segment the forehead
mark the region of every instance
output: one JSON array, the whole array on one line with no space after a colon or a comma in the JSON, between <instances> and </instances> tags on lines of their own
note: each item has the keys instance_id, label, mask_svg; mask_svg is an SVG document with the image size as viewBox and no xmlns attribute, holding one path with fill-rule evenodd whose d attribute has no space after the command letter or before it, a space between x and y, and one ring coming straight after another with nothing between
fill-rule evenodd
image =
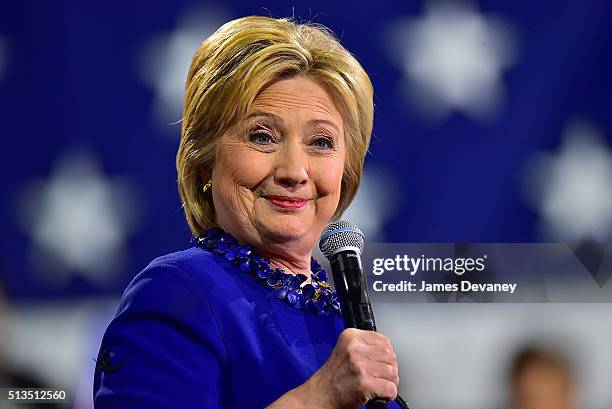
<instances>
[{"instance_id":1,"label":"forehead","mask_svg":"<svg viewBox=\"0 0 612 409\"><path fill-rule=\"evenodd\" d=\"M249 112L260 111L268 111L286 115L290 113L311 116L332 121L341 127L343 122L341 114L335 104L331 94L324 85L314 79L304 76L277 79L262 89L250 107Z\"/></svg>"}]
</instances>

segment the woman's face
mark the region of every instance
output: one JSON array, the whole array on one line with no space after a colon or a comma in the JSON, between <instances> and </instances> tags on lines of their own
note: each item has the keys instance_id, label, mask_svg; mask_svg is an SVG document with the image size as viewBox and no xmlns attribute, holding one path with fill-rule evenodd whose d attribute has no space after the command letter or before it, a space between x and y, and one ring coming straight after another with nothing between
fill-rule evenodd
<instances>
[{"instance_id":1,"label":"woman's face","mask_svg":"<svg viewBox=\"0 0 612 409\"><path fill-rule=\"evenodd\" d=\"M304 75L274 81L260 92L245 117L234 127L220 137L212 178L212 191L218 224L240 241L260 248L278 244L292 247L297 251L310 251L318 239L321 232L336 210L340 198L341 182L346 154L343 120L325 87Z\"/></svg>"}]
</instances>

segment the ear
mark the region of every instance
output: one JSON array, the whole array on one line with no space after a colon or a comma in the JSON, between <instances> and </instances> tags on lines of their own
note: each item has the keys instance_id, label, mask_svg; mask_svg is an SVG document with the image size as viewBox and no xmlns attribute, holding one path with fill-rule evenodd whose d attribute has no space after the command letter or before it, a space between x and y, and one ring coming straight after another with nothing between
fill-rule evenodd
<instances>
[{"instance_id":1,"label":"ear","mask_svg":"<svg viewBox=\"0 0 612 409\"><path fill-rule=\"evenodd\" d=\"M202 167L199 171L200 177L200 186L204 186L208 181L212 179L212 169L210 169L206 167Z\"/></svg>"}]
</instances>

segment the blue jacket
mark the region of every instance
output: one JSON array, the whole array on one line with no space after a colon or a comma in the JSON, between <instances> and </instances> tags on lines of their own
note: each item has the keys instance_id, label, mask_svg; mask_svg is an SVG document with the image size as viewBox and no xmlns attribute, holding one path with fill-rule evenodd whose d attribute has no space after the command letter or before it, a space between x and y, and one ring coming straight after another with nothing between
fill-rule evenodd
<instances>
[{"instance_id":1,"label":"blue jacket","mask_svg":"<svg viewBox=\"0 0 612 409\"><path fill-rule=\"evenodd\" d=\"M272 290L258 282L252 275L242 272L223 258L196 247L157 258L134 278L124 293L117 313L104 334L97 362L94 381L94 400L96 409L118 408L149 409L173 408L188 409L241 408L264 408L288 391L305 382L327 359L344 327L340 318L334 316L320 317L298 310L273 296ZM399 408L393 402L388 408Z\"/></svg>"}]
</instances>

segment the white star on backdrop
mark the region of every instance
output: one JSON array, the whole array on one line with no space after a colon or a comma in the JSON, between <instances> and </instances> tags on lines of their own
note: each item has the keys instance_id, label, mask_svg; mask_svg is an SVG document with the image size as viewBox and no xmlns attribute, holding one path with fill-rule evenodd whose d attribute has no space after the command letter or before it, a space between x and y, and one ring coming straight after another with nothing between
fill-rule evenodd
<instances>
[{"instance_id":1,"label":"white star on backdrop","mask_svg":"<svg viewBox=\"0 0 612 409\"><path fill-rule=\"evenodd\" d=\"M544 153L534 155L528 163L525 172L525 191L527 199L541 214L541 228L544 238L559 241L570 241L593 240L605 242L612 240L612 153L598 130L592 125L586 122L573 122L565 131L560 151L555 155Z\"/></svg>"},{"instance_id":2,"label":"white star on backdrop","mask_svg":"<svg viewBox=\"0 0 612 409\"><path fill-rule=\"evenodd\" d=\"M496 17L482 15L474 8L464 3L428 3L426 14L418 18L405 18L391 26L385 40L391 57L405 74L403 90L413 105L432 119L444 119L453 111L459 111L476 120L490 119L497 113L503 102L505 90L502 80L502 71L507 68L515 61L516 41L508 24Z\"/></svg>"},{"instance_id":3,"label":"white star on backdrop","mask_svg":"<svg viewBox=\"0 0 612 409\"><path fill-rule=\"evenodd\" d=\"M229 20L228 13L220 9L208 7L206 9L202 8L188 9L179 17L175 29L171 32L165 32L153 37L144 49L141 61L142 80L154 91L154 108L153 116L157 125L165 132L173 136L178 135L177 126L170 126L181 120L185 81L193 55L203 41L225 22Z\"/></svg>"},{"instance_id":4,"label":"white star on backdrop","mask_svg":"<svg viewBox=\"0 0 612 409\"><path fill-rule=\"evenodd\" d=\"M29 258L34 265L50 282L60 286L64 284L74 275L81 275L100 285L112 281L126 259L125 239L137 228L136 189L126 180L105 177L95 156L89 151L75 151L66 154L58 160L49 179L32 181L20 196L18 211L20 224L31 238Z\"/></svg>"},{"instance_id":5,"label":"white star on backdrop","mask_svg":"<svg viewBox=\"0 0 612 409\"><path fill-rule=\"evenodd\" d=\"M349 207L341 217L354 223L362 230L368 242L384 242L385 238L383 233L384 225L393 215L396 209L397 200L394 193L394 185L391 177L384 169L371 166L368 166L363 172L360 186L357 195Z\"/></svg>"}]
</instances>

